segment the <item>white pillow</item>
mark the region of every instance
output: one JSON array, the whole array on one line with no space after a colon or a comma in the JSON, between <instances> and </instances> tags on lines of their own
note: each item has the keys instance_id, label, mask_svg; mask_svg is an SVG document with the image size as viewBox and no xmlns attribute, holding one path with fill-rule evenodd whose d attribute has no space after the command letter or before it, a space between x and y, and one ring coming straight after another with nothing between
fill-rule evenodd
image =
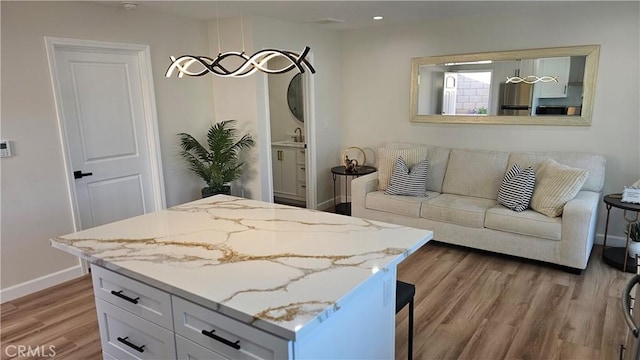
<instances>
[{"instance_id":1,"label":"white pillow","mask_svg":"<svg viewBox=\"0 0 640 360\"><path fill-rule=\"evenodd\" d=\"M536 176L536 183L532 197L530 207L534 210L550 217L556 217L562 215L564 205L575 197L584 184L588 176L588 170L570 167L566 165L560 164L551 159L546 159L538 169Z\"/></svg>"},{"instance_id":2,"label":"white pillow","mask_svg":"<svg viewBox=\"0 0 640 360\"><path fill-rule=\"evenodd\" d=\"M387 189L396 160L400 157L404 159L408 167L411 167L420 162L426 159L427 155L428 149L424 147L416 147L397 149L382 147L378 149L378 191L384 191Z\"/></svg>"}]
</instances>

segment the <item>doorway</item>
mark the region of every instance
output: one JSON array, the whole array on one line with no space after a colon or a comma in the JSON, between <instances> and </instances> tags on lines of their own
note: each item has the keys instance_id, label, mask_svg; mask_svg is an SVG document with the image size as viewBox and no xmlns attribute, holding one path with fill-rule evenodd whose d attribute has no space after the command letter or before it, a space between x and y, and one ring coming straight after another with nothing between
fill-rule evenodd
<instances>
[{"instance_id":1,"label":"doorway","mask_svg":"<svg viewBox=\"0 0 640 360\"><path fill-rule=\"evenodd\" d=\"M310 205L308 201L310 189L308 178L310 174L309 160L309 124L308 97L305 90L307 82L306 74L290 72L282 74L272 74L267 76L269 119L270 126L269 139L271 146L272 183L273 201L277 203L307 208ZM269 61L269 66L273 68L281 68L286 64L284 59L273 59Z\"/></svg>"},{"instance_id":2,"label":"doorway","mask_svg":"<svg viewBox=\"0 0 640 360\"><path fill-rule=\"evenodd\" d=\"M59 38L46 38L47 51L65 163L70 200L74 216L74 230L77 231L134 216L162 209L166 206L164 192L158 138L157 121L153 88L149 47L144 45L123 44Z\"/></svg>"},{"instance_id":3,"label":"doorway","mask_svg":"<svg viewBox=\"0 0 640 360\"><path fill-rule=\"evenodd\" d=\"M311 77L306 73L300 74L292 71L284 74L266 75L267 105L267 116L269 127L267 132L270 143L270 150L271 190L273 202L283 204L313 209L316 205L315 194L315 161L313 155L315 151L313 140L313 106L311 90ZM278 62L283 59L272 59L269 63L270 68L283 67Z\"/></svg>"}]
</instances>

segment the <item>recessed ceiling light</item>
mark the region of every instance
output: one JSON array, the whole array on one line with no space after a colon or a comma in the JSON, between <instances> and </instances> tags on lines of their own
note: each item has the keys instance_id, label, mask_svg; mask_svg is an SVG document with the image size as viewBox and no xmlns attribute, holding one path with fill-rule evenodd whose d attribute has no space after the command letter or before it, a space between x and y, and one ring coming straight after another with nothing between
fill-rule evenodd
<instances>
[{"instance_id":1,"label":"recessed ceiling light","mask_svg":"<svg viewBox=\"0 0 640 360\"><path fill-rule=\"evenodd\" d=\"M383 18L383 16L375 16L371 19L376 20L382 20Z\"/></svg>"}]
</instances>

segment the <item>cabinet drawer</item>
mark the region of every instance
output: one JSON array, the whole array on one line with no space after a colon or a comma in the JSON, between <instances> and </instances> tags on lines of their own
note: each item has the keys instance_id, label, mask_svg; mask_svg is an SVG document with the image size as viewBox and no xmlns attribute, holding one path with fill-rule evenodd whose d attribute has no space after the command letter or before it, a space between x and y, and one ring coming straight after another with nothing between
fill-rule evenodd
<instances>
[{"instance_id":1,"label":"cabinet drawer","mask_svg":"<svg viewBox=\"0 0 640 360\"><path fill-rule=\"evenodd\" d=\"M176 342L177 360L226 360L230 358L225 357L201 346L179 335L176 335Z\"/></svg>"},{"instance_id":2,"label":"cabinet drawer","mask_svg":"<svg viewBox=\"0 0 640 360\"><path fill-rule=\"evenodd\" d=\"M172 296L175 333L204 347L231 359L288 359L288 341L285 340L216 312L178 297ZM204 335L203 330L210 335Z\"/></svg>"},{"instance_id":3,"label":"cabinet drawer","mask_svg":"<svg viewBox=\"0 0 640 360\"><path fill-rule=\"evenodd\" d=\"M297 185L297 196L304 197L306 200L306 184L303 182L298 182Z\"/></svg>"},{"instance_id":4,"label":"cabinet drawer","mask_svg":"<svg viewBox=\"0 0 640 360\"><path fill-rule=\"evenodd\" d=\"M296 150L296 163L299 164L304 165L306 162L305 150Z\"/></svg>"},{"instance_id":5,"label":"cabinet drawer","mask_svg":"<svg viewBox=\"0 0 640 360\"><path fill-rule=\"evenodd\" d=\"M102 352L103 358L103 360L117 360L116 358L112 356L105 352Z\"/></svg>"},{"instance_id":6,"label":"cabinet drawer","mask_svg":"<svg viewBox=\"0 0 640 360\"><path fill-rule=\"evenodd\" d=\"M169 294L163 291L98 266L92 264L92 277L95 296L116 305L145 319L171 330L173 327L171 309L171 298Z\"/></svg>"},{"instance_id":7,"label":"cabinet drawer","mask_svg":"<svg viewBox=\"0 0 640 360\"><path fill-rule=\"evenodd\" d=\"M296 179L299 181L306 182L306 166L304 165L297 165L296 175Z\"/></svg>"},{"instance_id":8,"label":"cabinet drawer","mask_svg":"<svg viewBox=\"0 0 640 360\"><path fill-rule=\"evenodd\" d=\"M98 316L102 347L103 351L118 359L174 359L176 355L174 337L173 333L157 325L145 320L101 299L96 298L96 309Z\"/></svg>"}]
</instances>

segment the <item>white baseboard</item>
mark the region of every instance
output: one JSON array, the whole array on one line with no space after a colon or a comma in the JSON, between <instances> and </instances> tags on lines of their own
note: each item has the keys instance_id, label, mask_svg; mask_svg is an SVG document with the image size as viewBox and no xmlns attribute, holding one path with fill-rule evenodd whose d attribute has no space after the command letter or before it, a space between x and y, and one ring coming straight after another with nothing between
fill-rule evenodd
<instances>
[{"instance_id":1,"label":"white baseboard","mask_svg":"<svg viewBox=\"0 0 640 360\"><path fill-rule=\"evenodd\" d=\"M83 275L82 269L80 265L77 265L72 267L34 279L0 290L0 303L4 303L36 292L61 283L71 280Z\"/></svg>"},{"instance_id":2,"label":"white baseboard","mask_svg":"<svg viewBox=\"0 0 640 360\"><path fill-rule=\"evenodd\" d=\"M317 210L324 211L328 210L329 209L333 209L334 205L333 199L330 199L323 202L317 204Z\"/></svg>"},{"instance_id":3,"label":"white baseboard","mask_svg":"<svg viewBox=\"0 0 640 360\"><path fill-rule=\"evenodd\" d=\"M624 247L626 244L626 237L620 236L607 235L607 247L611 246L618 247ZM596 234L594 240L595 244L602 245L603 245L604 241L604 234Z\"/></svg>"}]
</instances>

